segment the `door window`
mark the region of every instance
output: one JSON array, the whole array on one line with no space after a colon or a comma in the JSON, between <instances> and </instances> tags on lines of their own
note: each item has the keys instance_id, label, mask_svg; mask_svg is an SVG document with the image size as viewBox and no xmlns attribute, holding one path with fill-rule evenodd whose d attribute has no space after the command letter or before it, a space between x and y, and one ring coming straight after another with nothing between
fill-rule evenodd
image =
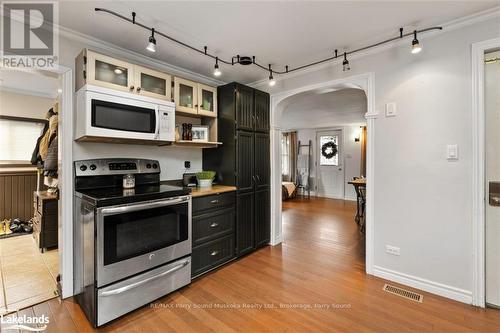
<instances>
[{"instance_id":1,"label":"door window","mask_svg":"<svg viewBox=\"0 0 500 333\"><path fill-rule=\"evenodd\" d=\"M320 151L320 165L325 166L339 166L338 153L338 135L327 135L325 136L320 136L320 143L319 147Z\"/></svg>"}]
</instances>

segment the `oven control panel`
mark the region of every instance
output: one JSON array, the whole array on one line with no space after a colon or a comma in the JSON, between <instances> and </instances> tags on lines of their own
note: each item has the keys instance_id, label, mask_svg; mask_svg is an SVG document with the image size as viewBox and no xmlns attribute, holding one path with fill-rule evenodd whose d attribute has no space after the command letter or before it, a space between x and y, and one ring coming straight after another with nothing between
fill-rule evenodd
<instances>
[{"instance_id":1,"label":"oven control panel","mask_svg":"<svg viewBox=\"0 0 500 333\"><path fill-rule=\"evenodd\" d=\"M91 160L87 160L75 161L75 172L76 176L97 176L127 174L137 174L160 173L160 167L159 162L155 160L139 159L93 159Z\"/></svg>"}]
</instances>

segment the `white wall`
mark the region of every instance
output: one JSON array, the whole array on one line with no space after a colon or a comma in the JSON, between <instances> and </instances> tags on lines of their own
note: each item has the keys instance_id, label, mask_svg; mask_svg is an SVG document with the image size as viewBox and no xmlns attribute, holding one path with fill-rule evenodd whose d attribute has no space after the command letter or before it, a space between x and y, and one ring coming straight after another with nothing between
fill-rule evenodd
<instances>
[{"instance_id":1,"label":"white wall","mask_svg":"<svg viewBox=\"0 0 500 333\"><path fill-rule=\"evenodd\" d=\"M184 166L184 161L187 160L191 161L191 167L190 171L194 172L202 170L202 150L197 148L160 147L145 145L115 144L99 143L73 142L73 160L115 157L124 158L128 157L133 158L143 158L156 159L160 162L161 170L161 180L180 179L185 171ZM138 61L136 55L122 52L114 52L101 49L91 41L87 42L77 41L64 37L60 37L60 64L74 70L74 60L81 50L86 47L97 51L124 59L130 59L132 62L142 64L151 67L148 63ZM164 68L166 64L158 63L158 68ZM189 73L182 76L189 77Z\"/></svg>"},{"instance_id":2,"label":"white wall","mask_svg":"<svg viewBox=\"0 0 500 333\"><path fill-rule=\"evenodd\" d=\"M471 105L471 44L500 36L500 21L497 17L483 22L440 33L430 38L420 37L424 49L417 55L410 54L410 41L404 45L365 57L350 59L352 71L345 73L338 64L288 78L280 77L271 93L276 93L338 78L370 72L375 73L375 103L380 116L375 120L374 179L375 192L374 205L375 248L374 259L375 269L381 268L395 276L408 278L413 284L417 281L446 295L459 294L462 300L470 298L472 287L472 197L471 178L472 174L471 147L472 138ZM459 144L459 160L450 162L445 159L446 144ZM398 117L388 118L384 116L385 103L397 102ZM401 247L401 256L388 255L385 251L385 244ZM259 88L269 90L264 82Z\"/></svg>"},{"instance_id":3,"label":"white wall","mask_svg":"<svg viewBox=\"0 0 500 333\"><path fill-rule=\"evenodd\" d=\"M344 158L343 165L345 182L344 187L344 199L349 200L356 200L356 195L353 186L347 183L354 177L360 177L361 151L361 143L353 141L355 133L359 132L360 126L346 126L338 127L332 126L332 128L341 128L343 131L344 141L343 139ZM304 144L308 144L309 139L312 141L312 157L311 176L313 180L312 183L315 187L317 178L315 161L317 162L319 151L317 147L316 134L319 129L311 129L297 129L297 138ZM307 148L303 148L301 152L307 155ZM325 128L321 128L323 131Z\"/></svg>"},{"instance_id":4,"label":"white wall","mask_svg":"<svg viewBox=\"0 0 500 333\"><path fill-rule=\"evenodd\" d=\"M55 99L28 95L4 90L0 90L0 115L41 119L45 119L45 116L48 110L53 107Z\"/></svg>"}]
</instances>

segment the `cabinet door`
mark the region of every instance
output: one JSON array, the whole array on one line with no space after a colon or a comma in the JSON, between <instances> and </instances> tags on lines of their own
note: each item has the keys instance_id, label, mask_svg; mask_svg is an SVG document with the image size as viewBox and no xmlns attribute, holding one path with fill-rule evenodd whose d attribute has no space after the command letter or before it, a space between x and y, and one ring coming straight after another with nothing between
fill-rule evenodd
<instances>
[{"instance_id":1,"label":"cabinet door","mask_svg":"<svg viewBox=\"0 0 500 333\"><path fill-rule=\"evenodd\" d=\"M176 111L189 114L198 114L197 106L198 102L197 83L195 82L176 77L174 79L174 99L176 107Z\"/></svg>"},{"instance_id":2,"label":"cabinet door","mask_svg":"<svg viewBox=\"0 0 500 333\"><path fill-rule=\"evenodd\" d=\"M249 130L253 130L254 126L254 89L244 86L238 84L236 95L236 115L237 129Z\"/></svg>"},{"instance_id":3,"label":"cabinet door","mask_svg":"<svg viewBox=\"0 0 500 333\"><path fill-rule=\"evenodd\" d=\"M134 81L134 65L103 55L88 50L87 55L87 83L102 86L108 88L131 92L135 90Z\"/></svg>"},{"instance_id":4,"label":"cabinet door","mask_svg":"<svg viewBox=\"0 0 500 333\"><path fill-rule=\"evenodd\" d=\"M270 101L269 94L256 90L255 93L255 130L257 131L268 132L270 128Z\"/></svg>"},{"instance_id":5,"label":"cabinet door","mask_svg":"<svg viewBox=\"0 0 500 333\"><path fill-rule=\"evenodd\" d=\"M255 144L254 148L255 152L254 163L254 169L255 176L256 190L259 190L268 188L270 184L270 139L269 134L265 133L260 133L256 132L255 135Z\"/></svg>"},{"instance_id":6,"label":"cabinet door","mask_svg":"<svg viewBox=\"0 0 500 333\"><path fill-rule=\"evenodd\" d=\"M236 236L236 251L237 255L242 255L252 251L254 248L255 241L254 234L254 192L247 192L249 193L237 194L237 203L236 207L237 211Z\"/></svg>"},{"instance_id":7,"label":"cabinet door","mask_svg":"<svg viewBox=\"0 0 500 333\"><path fill-rule=\"evenodd\" d=\"M159 98L164 99L170 101L172 97L171 96L171 76L167 74L144 67L140 66L134 66L135 79L134 81L136 90L135 90L138 94L145 95L151 97Z\"/></svg>"},{"instance_id":8,"label":"cabinet door","mask_svg":"<svg viewBox=\"0 0 500 333\"><path fill-rule=\"evenodd\" d=\"M253 161L254 157L254 134L250 132L242 131L237 131L237 135L236 140L237 140L236 153L237 157L236 174L236 185L239 191L253 191L254 183L254 165Z\"/></svg>"},{"instance_id":9,"label":"cabinet door","mask_svg":"<svg viewBox=\"0 0 500 333\"><path fill-rule=\"evenodd\" d=\"M256 191L255 194L254 220L255 226L255 247L266 246L270 241L270 189L260 191Z\"/></svg>"},{"instance_id":10,"label":"cabinet door","mask_svg":"<svg viewBox=\"0 0 500 333\"><path fill-rule=\"evenodd\" d=\"M217 88L201 84L198 83L198 114L205 116L213 117L217 117Z\"/></svg>"}]
</instances>

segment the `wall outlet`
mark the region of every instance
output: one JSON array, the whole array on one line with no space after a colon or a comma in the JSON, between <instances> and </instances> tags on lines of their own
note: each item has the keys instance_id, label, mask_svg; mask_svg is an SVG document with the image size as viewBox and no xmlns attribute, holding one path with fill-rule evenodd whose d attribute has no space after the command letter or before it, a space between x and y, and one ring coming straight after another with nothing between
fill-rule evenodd
<instances>
[{"instance_id":1,"label":"wall outlet","mask_svg":"<svg viewBox=\"0 0 500 333\"><path fill-rule=\"evenodd\" d=\"M400 248L398 247L393 246L389 245L386 245L386 253L393 255L400 256Z\"/></svg>"}]
</instances>

